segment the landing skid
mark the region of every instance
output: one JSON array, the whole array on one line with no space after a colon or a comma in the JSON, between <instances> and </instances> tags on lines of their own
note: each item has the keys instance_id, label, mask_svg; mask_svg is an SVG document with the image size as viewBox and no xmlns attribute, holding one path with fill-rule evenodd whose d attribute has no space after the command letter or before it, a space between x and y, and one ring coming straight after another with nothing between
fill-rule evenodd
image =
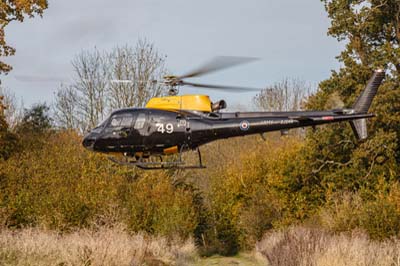
<instances>
[{"instance_id":1,"label":"landing skid","mask_svg":"<svg viewBox=\"0 0 400 266\"><path fill-rule=\"evenodd\" d=\"M108 159L117 164L132 167L137 167L141 169L148 170L155 170L178 169L202 169L206 168L202 163L201 152L197 147L198 160L198 164L194 165L187 165L182 159L182 153L186 147L182 146L180 153L179 151L179 156L178 160L174 161L163 161L162 156L158 156L159 161L154 161L157 157L151 157L146 159L144 158L125 157L125 160L119 160L113 157L108 157Z\"/></svg>"}]
</instances>

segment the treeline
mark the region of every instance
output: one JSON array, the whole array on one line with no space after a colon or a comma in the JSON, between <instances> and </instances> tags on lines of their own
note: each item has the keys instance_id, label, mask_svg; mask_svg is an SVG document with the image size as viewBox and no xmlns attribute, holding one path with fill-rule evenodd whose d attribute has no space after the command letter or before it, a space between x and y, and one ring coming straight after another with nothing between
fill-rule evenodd
<instances>
[{"instance_id":1,"label":"treeline","mask_svg":"<svg viewBox=\"0 0 400 266\"><path fill-rule=\"evenodd\" d=\"M188 171L142 171L119 166L108 161L104 156L86 151L81 145L81 137L76 131L55 129L47 126L49 119L44 108L38 106L27 113L19 126L23 131L14 132L16 151L0 163L0 220L5 228L19 228L36 226L64 232L82 228L97 228L122 224L131 232L142 232L174 238L194 237L203 254L233 254L242 249L251 249L269 229L277 229L300 223L324 228L332 232L348 232L355 229L367 231L375 240L398 235L400 228L400 187L398 183L398 165L392 155L396 152L388 137L378 143L376 137L361 145L355 145L349 131L349 143L344 143L337 149L342 150L349 144L353 149L350 162L341 164L315 159L325 147L317 147L321 137L332 129L328 126L308 135L306 140L296 136L282 137L270 133L266 142L258 136L221 141L205 146L203 152L208 169ZM346 130L349 125L343 124L334 129ZM384 156L385 160L374 155ZM375 152L370 155L369 148Z\"/></svg>"},{"instance_id":2,"label":"treeline","mask_svg":"<svg viewBox=\"0 0 400 266\"><path fill-rule=\"evenodd\" d=\"M282 138L269 133L267 142L258 137L237 138L215 142L204 147L206 170L147 172L114 165L101 155L87 152L81 146L81 136L74 130L54 126L46 108L39 105L27 111L14 127L9 128L3 116L0 117L0 220L5 227L14 228L29 226L39 226L67 232L78 228L94 228L122 223L132 232L144 231L151 234L184 238L193 237L204 254L218 253L233 254L241 249L249 249L270 230L299 224L322 228L331 233L361 230L378 240L400 235L400 68L397 57L400 41L398 15L400 8L398 1L338 1L324 1L332 23L328 34L346 42L345 49L338 58L343 66L320 84L319 90L306 101L289 99L278 105L271 102L262 105L262 98L253 101L261 108L287 108L287 102L310 109L334 108L338 102L350 107L376 68L386 68L387 76L370 110L378 115L369 121L369 139L360 143L355 139L348 124L330 125L307 131L305 136L294 135ZM264 99L285 97L287 83L275 84L282 90L274 96L268 88L261 94Z\"/></svg>"}]
</instances>

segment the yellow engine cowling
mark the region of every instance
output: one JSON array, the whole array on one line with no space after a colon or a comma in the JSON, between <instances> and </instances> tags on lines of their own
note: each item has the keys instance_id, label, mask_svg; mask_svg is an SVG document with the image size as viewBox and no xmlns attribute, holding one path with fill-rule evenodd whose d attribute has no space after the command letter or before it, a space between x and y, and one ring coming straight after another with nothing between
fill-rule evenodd
<instances>
[{"instance_id":1,"label":"yellow engine cowling","mask_svg":"<svg viewBox=\"0 0 400 266\"><path fill-rule=\"evenodd\" d=\"M211 112L211 106L212 104L208 95L183 95L181 96L170 96L150 99L145 108L151 108L165 110L187 110L205 112Z\"/></svg>"}]
</instances>

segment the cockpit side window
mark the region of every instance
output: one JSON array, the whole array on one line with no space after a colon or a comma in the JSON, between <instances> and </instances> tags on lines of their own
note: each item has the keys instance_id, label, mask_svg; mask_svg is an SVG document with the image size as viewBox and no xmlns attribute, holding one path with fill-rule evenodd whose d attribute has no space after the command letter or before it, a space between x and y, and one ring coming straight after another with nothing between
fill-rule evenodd
<instances>
[{"instance_id":1,"label":"cockpit side window","mask_svg":"<svg viewBox=\"0 0 400 266\"><path fill-rule=\"evenodd\" d=\"M130 113L126 113L124 114L119 114L112 117L111 118L109 125L109 127L119 127L128 128L132 127L132 126L134 119L134 115Z\"/></svg>"},{"instance_id":2,"label":"cockpit side window","mask_svg":"<svg viewBox=\"0 0 400 266\"><path fill-rule=\"evenodd\" d=\"M133 120L133 116L132 115L130 116L126 116L122 117L121 121L120 126L126 128L130 128L132 125Z\"/></svg>"},{"instance_id":3,"label":"cockpit side window","mask_svg":"<svg viewBox=\"0 0 400 266\"><path fill-rule=\"evenodd\" d=\"M122 117L118 116L116 116L112 118L110 124L111 127L119 127L121 123Z\"/></svg>"},{"instance_id":4,"label":"cockpit side window","mask_svg":"<svg viewBox=\"0 0 400 266\"><path fill-rule=\"evenodd\" d=\"M134 129L138 130L143 128L145 124L146 120L146 114L144 113L139 113L139 114L136 120L134 127Z\"/></svg>"}]
</instances>

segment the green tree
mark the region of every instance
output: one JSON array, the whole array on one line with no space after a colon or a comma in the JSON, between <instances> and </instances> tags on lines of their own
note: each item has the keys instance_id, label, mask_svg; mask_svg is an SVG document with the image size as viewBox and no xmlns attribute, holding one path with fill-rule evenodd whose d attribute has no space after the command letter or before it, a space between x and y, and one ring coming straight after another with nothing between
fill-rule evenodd
<instances>
[{"instance_id":1,"label":"green tree","mask_svg":"<svg viewBox=\"0 0 400 266\"><path fill-rule=\"evenodd\" d=\"M26 16L32 17L35 15L42 15L43 11L48 7L48 0L2 0L0 3L0 57L7 56L11 56L15 54L15 49L7 44L5 38L5 28L10 22L14 21L18 21L23 22ZM9 72L13 68L9 65L0 60L0 74Z\"/></svg>"},{"instance_id":2,"label":"green tree","mask_svg":"<svg viewBox=\"0 0 400 266\"><path fill-rule=\"evenodd\" d=\"M370 130L371 135L370 144L376 138L388 139L391 132L396 133L393 140L395 155L398 163L400 158L399 142L400 138L400 104L398 100L400 95L400 63L398 59L400 54L400 2L396 0L374 0L352 1L337 0L331 1L324 0L326 8L332 24L327 33L341 41L347 41L346 49L342 52L338 58L344 65L339 72L334 72L331 78L321 83L321 91L317 98L323 99L333 92L338 93L349 107L353 103L370 76L373 69L384 67L388 73L385 84L380 88L377 98L372 107L372 112L377 113L377 118L371 121Z\"/></svg>"},{"instance_id":3,"label":"green tree","mask_svg":"<svg viewBox=\"0 0 400 266\"><path fill-rule=\"evenodd\" d=\"M51 133L52 123L52 119L49 114L49 107L45 104L36 104L29 109L25 109L23 118L20 123L16 126L15 130L20 139L20 143L25 149L34 148L38 148L42 147L43 143L46 139Z\"/></svg>"},{"instance_id":4,"label":"green tree","mask_svg":"<svg viewBox=\"0 0 400 266\"><path fill-rule=\"evenodd\" d=\"M313 190L320 190L324 191L319 199L323 201L325 196L339 190L364 191L363 196L374 198L374 190L378 189L378 177L383 178L387 183L399 178L400 146L400 101L400 64L398 60L400 53L400 2L396 0L322 0L332 22L327 34L346 44L345 48L338 57L343 66L337 71L333 71L330 79L321 82L319 91L308 101L308 108L313 109L329 108L332 97L340 97L346 106L351 107L376 68L386 68L387 76L371 108L371 112L376 113L377 117L369 121L369 139L362 143L356 141L348 124L343 124L324 127L308 134L307 142L302 153L310 169L305 174L315 181Z\"/></svg>"},{"instance_id":5,"label":"green tree","mask_svg":"<svg viewBox=\"0 0 400 266\"><path fill-rule=\"evenodd\" d=\"M361 0L357 1L345 0L323 0L331 22L328 34L347 44L337 59L343 64L339 71L333 71L330 78L320 83L319 91L308 100L307 109L331 109L333 101L343 101L345 107L351 107L376 68L386 68L387 76L374 101L370 111L377 114L376 118L368 120L369 139L361 143L356 140L348 123L344 123L319 127L314 131L309 130L305 143L300 149L299 153L286 163L279 186L275 186L287 200L282 223L289 224L296 220L304 220L314 215L329 199L332 194L343 191L358 192L364 200L374 202L377 194L385 192L379 182L385 182L389 186L400 177L399 165L400 161L400 101L400 66L397 58L400 53L400 2L396 0Z\"/></svg>"},{"instance_id":6,"label":"green tree","mask_svg":"<svg viewBox=\"0 0 400 266\"><path fill-rule=\"evenodd\" d=\"M48 113L50 109L46 104L36 104L30 109L26 109L18 130L27 130L38 133L43 132L51 128L52 124L52 119Z\"/></svg>"}]
</instances>

